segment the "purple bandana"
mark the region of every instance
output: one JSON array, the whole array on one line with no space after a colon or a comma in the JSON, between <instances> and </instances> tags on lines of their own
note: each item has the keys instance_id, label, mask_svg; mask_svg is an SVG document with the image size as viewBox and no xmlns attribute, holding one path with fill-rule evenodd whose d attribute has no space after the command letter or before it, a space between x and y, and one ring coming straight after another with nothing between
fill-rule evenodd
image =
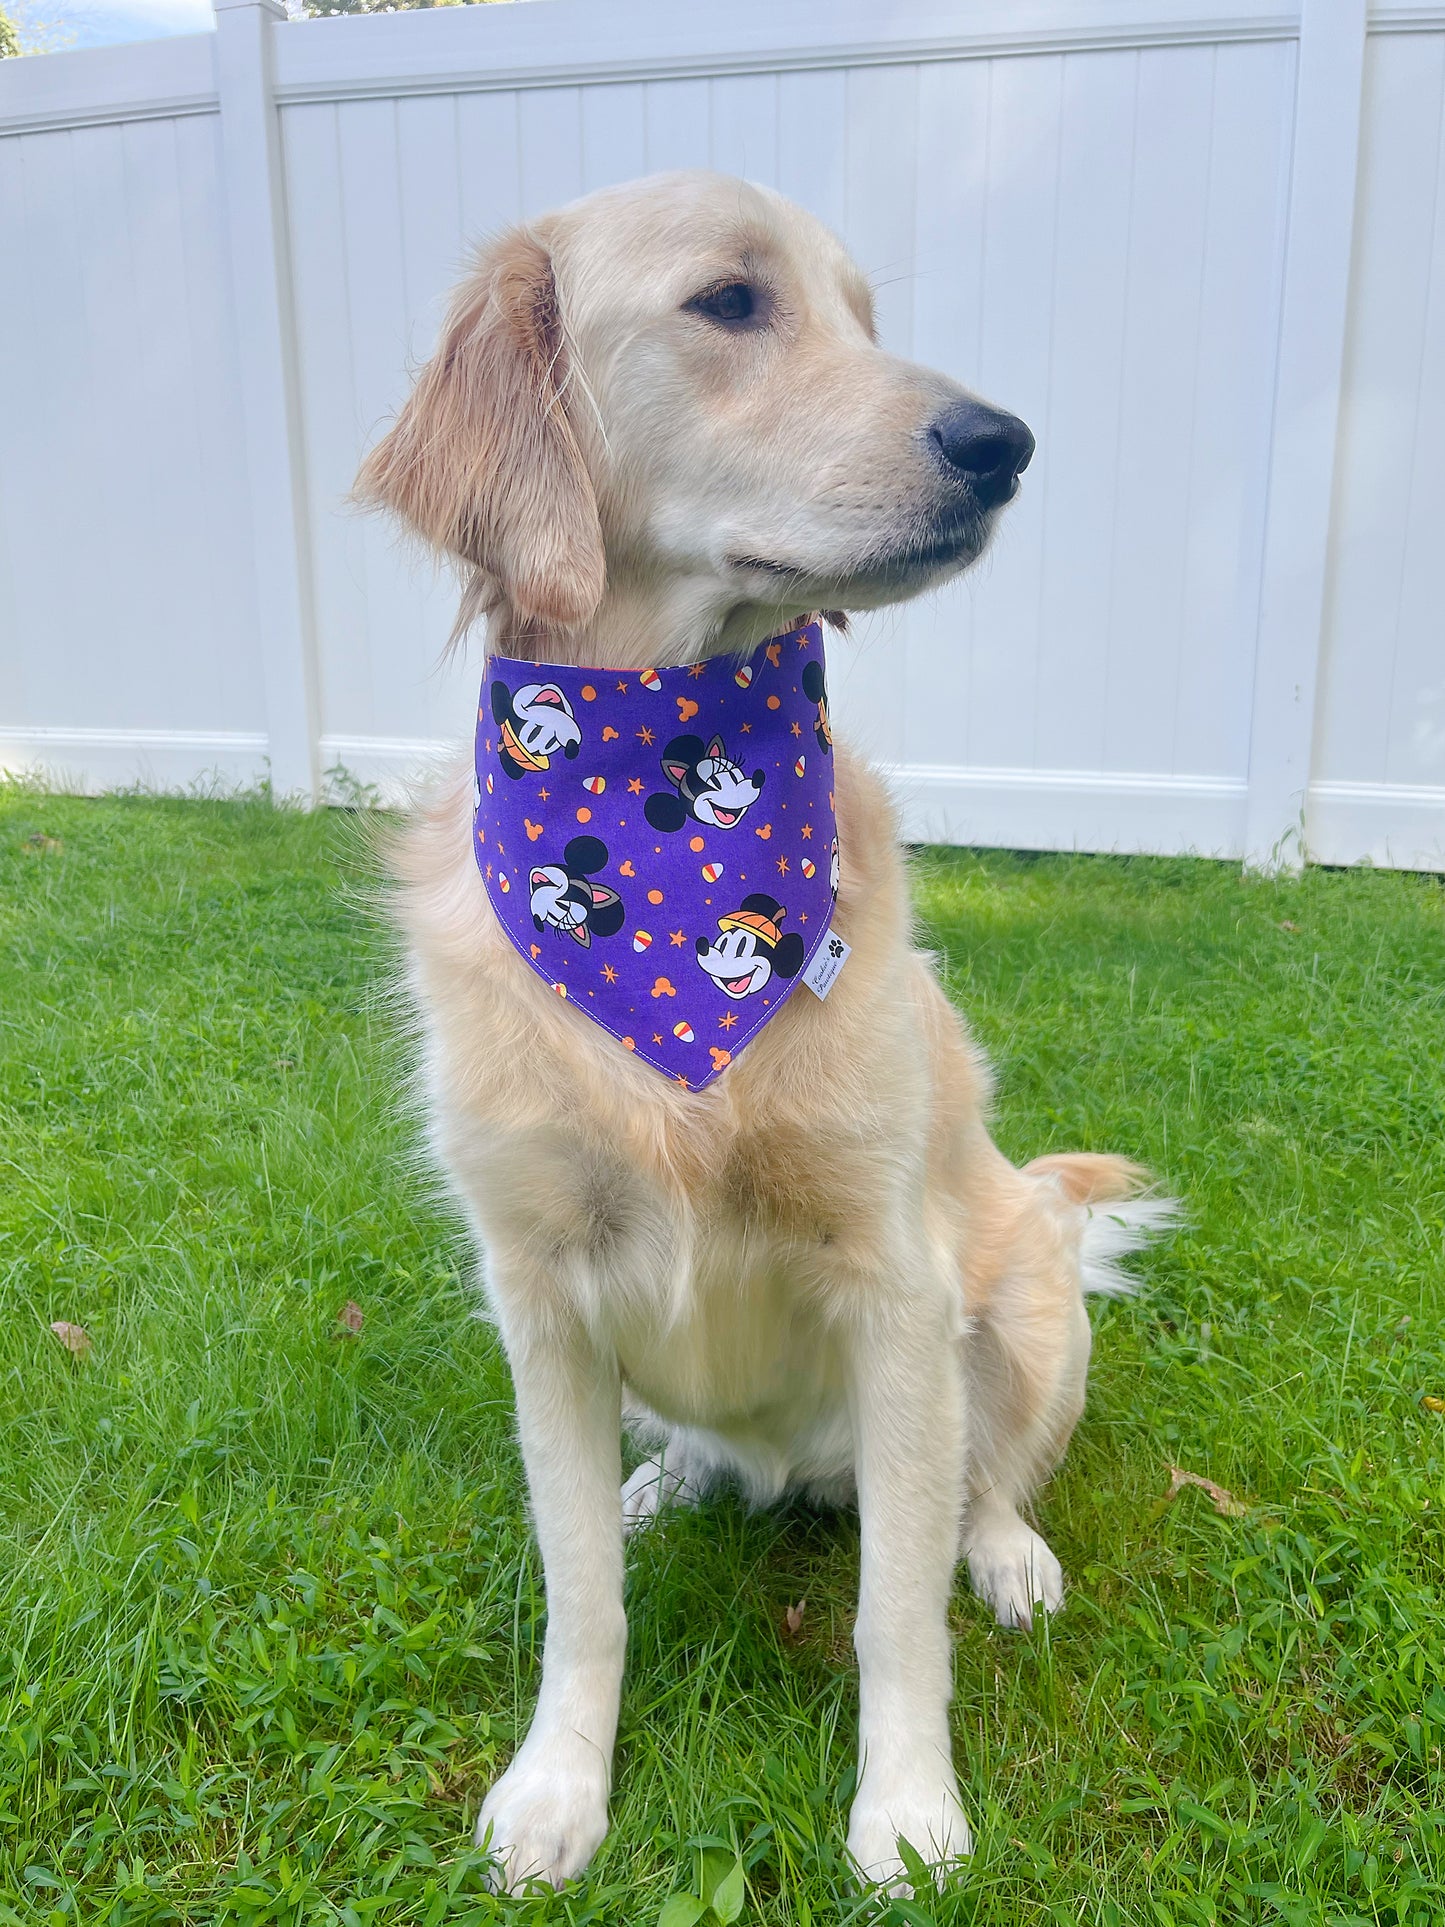
<instances>
[{"instance_id":1,"label":"purple bandana","mask_svg":"<svg viewBox=\"0 0 1445 1927\"><path fill-rule=\"evenodd\" d=\"M605 671L490 657L486 665L475 746L475 855L492 907L516 949L557 993L656 1068L693 1090L709 1084L784 1003L827 936L839 879L832 762L821 624L815 619L762 645L744 661L730 655L671 670Z\"/></svg>"}]
</instances>

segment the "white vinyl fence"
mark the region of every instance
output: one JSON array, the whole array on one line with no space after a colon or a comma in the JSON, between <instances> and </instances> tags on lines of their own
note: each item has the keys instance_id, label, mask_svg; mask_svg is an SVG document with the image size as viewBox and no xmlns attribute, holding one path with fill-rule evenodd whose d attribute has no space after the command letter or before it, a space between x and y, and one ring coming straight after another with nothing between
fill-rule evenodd
<instances>
[{"instance_id":1,"label":"white vinyl fence","mask_svg":"<svg viewBox=\"0 0 1445 1927\"><path fill-rule=\"evenodd\" d=\"M0 766L40 766L80 786L255 781L320 796L335 765L389 794L435 743L469 733L478 661L437 668L455 592L343 501L361 453L403 396L473 239L608 182L663 168L706 164L778 186L836 226L876 281L885 343L943 368L1030 421L1040 450L989 560L936 598L873 618L835 654L839 719L894 773L910 834L935 841L1293 857L1445 868L1445 6L1321 0L571 0L288 23L271 0L218 0L216 34L0 64Z\"/></svg>"}]
</instances>

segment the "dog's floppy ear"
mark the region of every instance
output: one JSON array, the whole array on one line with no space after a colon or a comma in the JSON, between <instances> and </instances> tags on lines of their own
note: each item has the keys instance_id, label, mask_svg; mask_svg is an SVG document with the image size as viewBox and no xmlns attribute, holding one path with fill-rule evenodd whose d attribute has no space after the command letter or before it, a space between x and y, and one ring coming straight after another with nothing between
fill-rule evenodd
<instances>
[{"instance_id":1,"label":"dog's floppy ear","mask_svg":"<svg viewBox=\"0 0 1445 1927\"><path fill-rule=\"evenodd\" d=\"M453 301L435 354L423 369L397 421L363 463L354 492L361 501L388 506L433 546L458 556L492 577L519 617L577 628L594 614L604 590L605 562L596 499L566 411L567 355L549 253L534 232L516 228L488 249Z\"/></svg>"}]
</instances>

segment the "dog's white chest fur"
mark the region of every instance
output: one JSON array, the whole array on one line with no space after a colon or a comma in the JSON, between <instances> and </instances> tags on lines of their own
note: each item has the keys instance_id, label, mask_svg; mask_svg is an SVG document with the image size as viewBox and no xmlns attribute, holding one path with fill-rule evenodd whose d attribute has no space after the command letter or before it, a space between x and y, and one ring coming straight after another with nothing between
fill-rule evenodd
<instances>
[{"instance_id":1,"label":"dog's white chest fur","mask_svg":"<svg viewBox=\"0 0 1445 1927\"><path fill-rule=\"evenodd\" d=\"M615 1314L612 1335L629 1396L629 1417L634 1434L654 1444L667 1435L675 1459L681 1449L690 1479L704 1482L724 1467L740 1479L751 1498L767 1501L795 1484L827 1497L842 1496L851 1486L852 1452L843 1354L795 1276L786 1251L758 1249L757 1241L739 1237L713 1239L664 1301L668 1309Z\"/></svg>"}]
</instances>

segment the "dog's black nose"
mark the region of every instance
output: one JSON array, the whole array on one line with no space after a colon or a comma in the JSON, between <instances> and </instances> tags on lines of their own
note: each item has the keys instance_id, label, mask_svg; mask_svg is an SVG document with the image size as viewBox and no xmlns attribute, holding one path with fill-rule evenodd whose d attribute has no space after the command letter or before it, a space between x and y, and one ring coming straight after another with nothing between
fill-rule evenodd
<instances>
[{"instance_id":1,"label":"dog's black nose","mask_svg":"<svg viewBox=\"0 0 1445 1927\"><path fill-rule=\"evenodd\" d=\"M1024 422L1015 416L973 400L961 400L953 403L931 423L929 439L945 463L967 481L982 508L997 507L1011 498L1018 477L1027 466L1035 449L1035 438Z\"/></svg>"}]
</instances>

